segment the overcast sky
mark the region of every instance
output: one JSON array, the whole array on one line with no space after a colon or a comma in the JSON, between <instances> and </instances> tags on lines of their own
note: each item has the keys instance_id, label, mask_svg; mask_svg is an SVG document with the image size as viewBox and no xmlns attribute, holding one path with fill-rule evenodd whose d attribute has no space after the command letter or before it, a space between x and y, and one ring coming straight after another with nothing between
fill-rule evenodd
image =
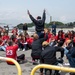
<instances>
[{"instance_id":1,"label":"overcast sky","mask_svg":"<svg viewBox=\"0 0 75 75\"><path fill-rule=\"evenodd\" d=\"M31 21L27 13L27 10L29 10L32 15L36 18L38 15L41 16L42 16L43 10L46 9L46 22L48 22L49 24L50 20L50 16L52 16L52 20L55 21L60 21L64 23L70 22L74 22L75 20L75 8L74 10L75 6L75 0L0 0L0 23L4 23L12 25L16 25L20 23L24 23L27 22L25 23L31 22Z\"/></svg>"}]
</instances>

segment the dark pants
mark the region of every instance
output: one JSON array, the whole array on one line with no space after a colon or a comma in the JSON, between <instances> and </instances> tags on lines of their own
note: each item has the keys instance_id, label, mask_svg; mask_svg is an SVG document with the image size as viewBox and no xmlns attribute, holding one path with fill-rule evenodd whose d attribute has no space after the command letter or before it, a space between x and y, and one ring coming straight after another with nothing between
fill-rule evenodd
<instances>
[{"instance_id":1,"label":"dark pants","mask_svg":"<svg viewBox=\"0 0 75 75\"><path fill-rule=\"evenodd\" d=\"M40 56L36 56L31 53L32 60L34 61L40 59Z\"/></svg>"},{"instance_id":2,"label":"dark pants","mask_svg":"<svg viewBox=\"0 0 75 75\"><path fill-rule=\"evenodd\" d=\"M21 60L22 61L25 60L25 56L26 55L22 54L21 55L17 57L18 64Z\"/></svg>"},{"instance_id":3,"label":"dark pants","mask_svg":"<svg viewBox=\"0 0 75 75\"><path fill-rule=\"evenodd\" d=\"M41 58L38 56L33 56L32 59L33 61L38 60Z\"/></svg>"},{"instance_id":4,"label":"dark pants","mask_svg":"<svg viewBox=\"0 0 75 75\"><path fill-rule=\"evenodd\" d=\"M24 44L25 51L26 50L31 49L31 45L27 44Z\"/></svg>"},{"instance_id":5,"label":"dark pants","mask_svg":"<svg viewBox=\"0 0 75 75\"><path fill-rule=\"evenodd\" d=\"M18 56L16 61L19 63L20 63L20 62L25 60L25 55L24 54L20 54L22 55ZM7 62L8 65L16 65L12 62Z\"/></svg>"},{"instance_id":6,"label":"dark pants","mask_svg":"<svg viewBox=\"0 0 75 75\"><path fill-rule=\"evenodd\" d=\"M37 32L37 33L39 37L40 38L44 38L44 33L40 32Z\"/></svg>"},{"instance_id":7,"label":"dark pants","mask_svg":"<svg viewBox=\"0 0 75 75\"><path fill-rule=\"evenodd\" d=\"M52 32L56 37L56 31L52 31Z\"/></svg>"},{"instance_id":8,"label":"dark pants","mask_svg":"<svg viewBox=\"0 0 75 75\"><path fill-rule=\"evenodd\" d=\"M75 58L72 57L71 54L66 54L66 55L71 67L75 68Z\"/></svg>"},{"instance_id":9,"label":"dark pants","mask_svg":"<svg viewBox=\"0 0 75 75\"><path fill-rule=\"evenodd\" d=\"M52 70L50 69L45 69L45 75L51 75L52 74ZM60 75L59 72L60 71L55 70L54 73L54 75ZM43 72L43 68L41 68L40 70L41 74ZM52 65L57 65L59 63L56 63Z\"/></svg>"},{"instance_id":10,"label":"dark pants","mask_svg":"<svg viewBox=\"0 0 75 75\"><path fill-rule=\"evenodd\" d=\"M66 55L71 67L75 68L75 58L72 57L71 54L66 54ZM75 73L70 73L70 75L75 75Z\"/></svg>"},{"instance_id":11,"label":"dark pants","mask_svg":"<svg viewBox=\"0 0 75 75\"><path fill-rule=\"evenodd\" d=\"M24 45L19 42L18 41L18 45L20 49L23 49L24 47Z\"/></svg>"},{"instance_id":12,"label":"dark pants","mask_svg":"<svg viewBox=\"0 0 75 75\"><path fill-rule=\"evenodd\" d=\"M23 49L27 50L28 48L27 44L23 44L19 42L18 43L19 48L23 50Z\"/></svg>"}]
</instances>

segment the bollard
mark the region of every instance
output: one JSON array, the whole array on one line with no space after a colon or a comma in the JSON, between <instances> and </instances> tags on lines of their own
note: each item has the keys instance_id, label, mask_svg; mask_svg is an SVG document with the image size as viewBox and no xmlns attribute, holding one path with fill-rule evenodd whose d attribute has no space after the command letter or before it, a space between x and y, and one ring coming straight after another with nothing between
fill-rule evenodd
<instances>
[{"instance_id":1,"label":"bollard","mask_svg":"<svg viewBox=\"0 0 75 75\"><path fill-rule=\"evenodd\" d=\"M20 66L17 61L11 58L4 57L0 57L0 60L6 61L10 61L14 63L16 66L18 71L18 75L22 75L22 71Z\"/></svg>"}]
</instances>

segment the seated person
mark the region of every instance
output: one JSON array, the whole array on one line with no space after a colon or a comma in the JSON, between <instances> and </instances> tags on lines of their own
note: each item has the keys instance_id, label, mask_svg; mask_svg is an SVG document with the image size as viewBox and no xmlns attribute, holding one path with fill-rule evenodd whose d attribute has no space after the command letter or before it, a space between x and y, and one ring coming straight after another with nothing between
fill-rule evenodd
<instances>
[{"instance_id":1,"label":"seated person","mask_svg":"<svg viewBox=\"0 0 75 75\"><path fill-rule=\"evenodd\" d=\"M62 59L64 55L64 53L62 53L64 50L62 51L63 50L59 47L57 47L49 46L49 44L46 40L44 43L43 41L42 47L43 45L44 49L41 54L40 59L40 63L43 64L57 65L58 63L57 57L56 56L56 52L59 51L61 52L61 57ZM45 69L45 75L47 75L47 72L49 72L49 75L51 75L52 71L53 70L47 69ZM55 70L54 75L60 75L59 72L60 71L56 71ZM40 75L43 75L43 68L41 68L40 71Z\"/></svg>"},{"instance_id":2,"label":"seated person","mask_svg":"<svg viewBox=\"0 0 75 75\"><path fill-rule=\"evenodd\" d=\"M8 42L8 46L6 48L6 57L14 59L20 63L20 61L24 61L25 59L25 55L23 54L19 56L17 56L17 53L18 45L13 43L13 41L9 40ZM15 63L8 61L7 62L8 64L13 65Z\"/></svg>"},{"instance_id":3,"label":"seated person","mask_svg":"<svg viewBox=\"0 0 75 75\"><path fill-rule=\"evenodd\" d=\"M26 40L27 44L24 44L25 49L27 50L33 48L31 46L33 41L33 37L29 36L29 35L28 33L25 37L25 42Z\"/></svg>"},{"instance_id":4,"label":"seated person","mask_svg":"<svg viewBox=\"0 0 75 75\"><path fill-rule=\"evenodd\" d=\"M7 43L7 41L3 40L2 39L0 36L0 51L6 51Z\"/></svg>"},{"instance_id":5,"label":"seated person","mask_svg":"<svg viewBox=\"0 0 75 75\"><path fill-rule=\"evenodd\" d=\"M24 48L25 38L23 34L22 33L18 35L20 36L17 37L16 44L17 42L19 49L18 47L18 51L25 49Z\"/></svg>"},{"instance_id":6,"label":"seated person","mask_svg":"<svg viewBox=\"0 0 75 75\"><path fill-rule=\"evenodd\" d=\"M70 67L75 68L75 40L73 40L73 46L68 52L66 55L70 65ZM70 73L70 75L75 75L75 73Z\"/></svg>"},{"instance_id":7,"label":"seated person","mask_svg":"<svg viewBox=\"0 0 75 75\"><path fill-rule=\"evenodd\" d=\"M32 47L31 56L33 61L33 65L36 59L38 59L36 60L40 59L40 57L42 50L42 45L43 41L46 41L48 37L47 31L45 31L46 33L46 37L42 38L39 38L38 34L34 33L36 34L33 34L33 40Z\"/></svg>"}]
</instances>

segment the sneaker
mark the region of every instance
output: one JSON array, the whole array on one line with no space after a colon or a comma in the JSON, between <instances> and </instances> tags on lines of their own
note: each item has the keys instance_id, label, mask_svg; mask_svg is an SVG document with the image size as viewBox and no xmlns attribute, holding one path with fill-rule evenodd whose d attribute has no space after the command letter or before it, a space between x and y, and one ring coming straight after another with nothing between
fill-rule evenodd
<instances>
[{"instance_id":1,"label":"sneaker","mask_svg":"<svg viewBox=\"0 0 75 75\"><path fill-rule=\"evenodd\" d=\"M25 49L22 50L25 51Z\"/></svg>"},{"instance_id":2,"label":"sneaker","mask_svg":"<svg viewBox=\"0 0 75 75\"><path fill-rule=\"evenodd\" d=\"M63 64L58 63L58 67L59 66L63 67Z\"/></svg>"},{"instance_id":3,"label":"sneaker","mask_svg":"<svg viewBox=\"0 0 75 75\"><path fill-rule=\"evenodd\" d=\"M65 66L69 66L71 64L67 63L64 63Z\"/></svg>"},{"instance_id":4,"label":"sneaker","mask_svg":"<svg viewBox=\"0 0 75 75\"><path fill-rule=\"evenodd\" d=\"M18 51L20 51L20 48L18 48Z\"/></svg>"},{"instance_id":5,"label":"sneaker","mask_svg":"<svg viewBox=\"0 0 75 75\"><path fill-rule=\"evenodd\" d=\"M34 65L38 65L38 62L34 61L33 64Z\"/></svg>"}]
</instances>

